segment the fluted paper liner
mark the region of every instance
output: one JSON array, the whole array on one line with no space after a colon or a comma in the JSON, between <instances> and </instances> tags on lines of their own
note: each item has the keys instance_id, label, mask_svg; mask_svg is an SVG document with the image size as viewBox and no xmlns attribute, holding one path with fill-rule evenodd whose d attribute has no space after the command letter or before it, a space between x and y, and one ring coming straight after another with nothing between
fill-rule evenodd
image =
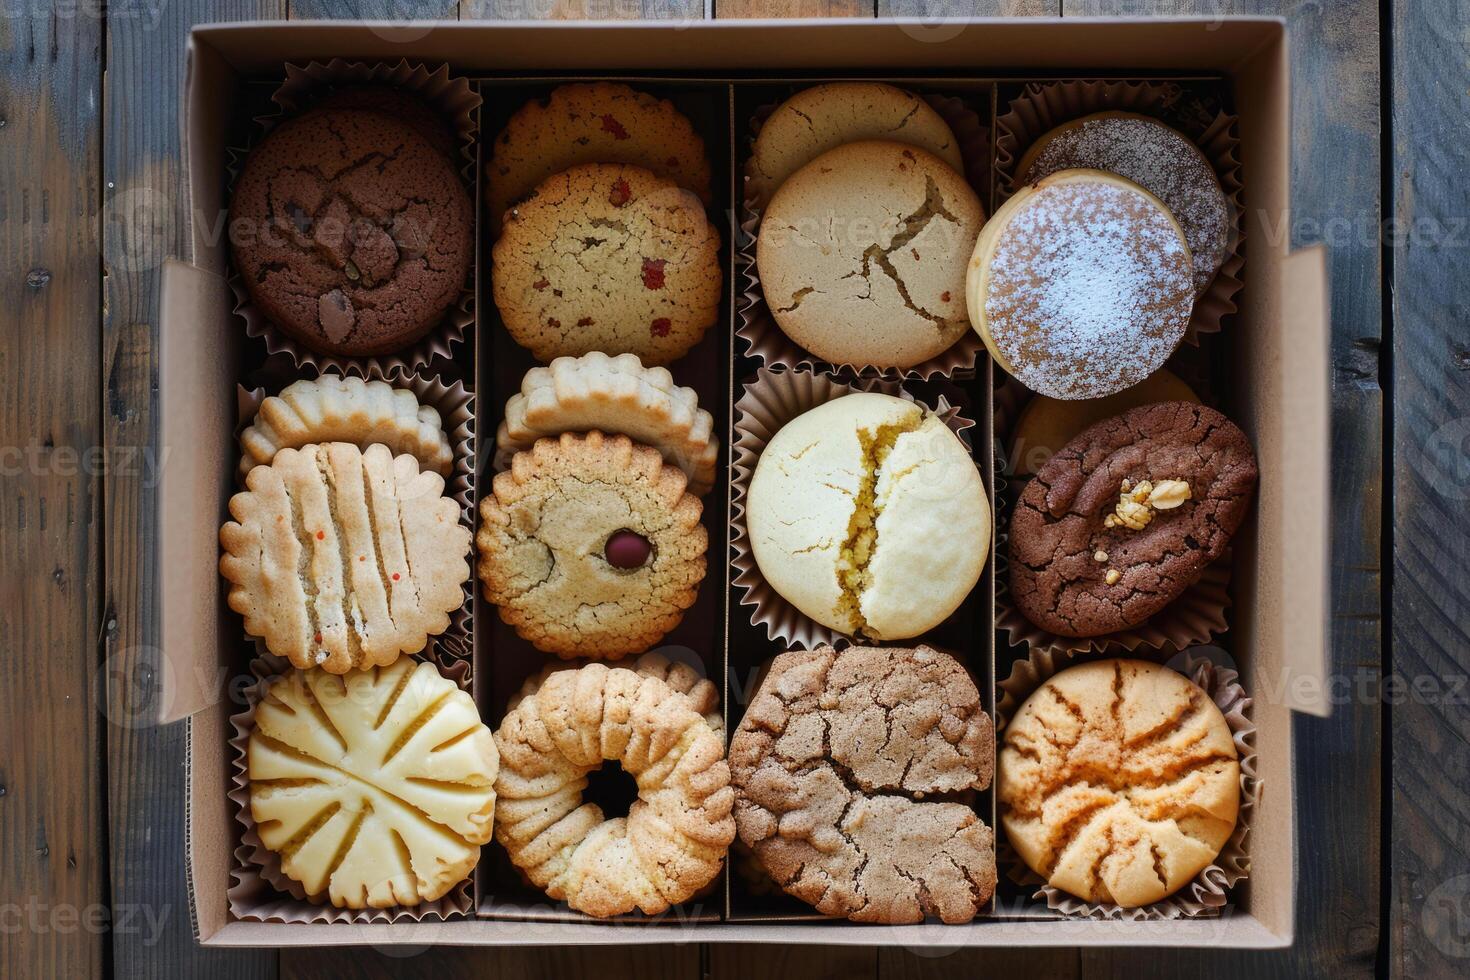
<instances>
[{"instance_id":1,"label":"fluted paper liner","mask_svg":"<svg viewBox=\"0 0 1470 980\"><path fill-rule=\"evenodd\" d=\"M1181 671L1204 691L1219 708L1229 728L1239 758L1241 800L1235 829L1214 862L1172 895L1143 907L1125 908L1112 903L1090 903L1049 885L1025 864L1007 841L997 851L1012 881L1035 890L1030 897L1044 900L1049 908L1067 918L1124 921L1153 921L1216 915L1229 901L1229 890L1249 876L1250 860L1248 849L1250 826L1261 791L1261 781L1256 774L1256 728L1248 713L1253 702L1239 682L1237 670L1215 665L1211 660L1185 652ZM1003 743L1004 726L1030 695L1053 675L1082 661L1049 651L1033 650L1028 658L1016 662L1008 678L998 682L999 693L996 706L997 751Z\"/></svg>"},{"instance_id":2,"label":"fluted paper liner","mask_svg":"<svg viewBox=\"0 0 1470 980\"><path fill-rule=\"evenodd\" d=\"M382 380L394 387L411 391L420 404L432 407L438 412L453 453L453 467L444 489L461 508L461 524L474 530L473 484L475 457L475 396L460 382L446 383L440 379L397 369L384 376L379 365L371 365L367 380ZM450 624L443 633L429 638L430 649L437 649L440 656L468 661L472 655L474 556L472 551L465 556L472 573L463 585L464 603L450 614ZM238 419L236 437L254 418L268 393L262 388L247 389L237 385ZM341 373L330 369L327 374Z\"/></svg>"},{"instance_id":3,"label":"fluted paper liner","mask_svg":"<svg viewBox=\"0 0 1470 980\"><path fill-rule=\"evenodd\" d=\"M870 378L847 383L808 370L774 371L762 368L744 387L744 392L735 405L730 533L731 563L734 570L733 584L744 592L739 604L751 608L750 623L764 627L768 637L793 649L812 649L825 643L840 649L852 643L851 637L816 622L798 610L764 580L751 549L746 520L746 497L759 458L772 437L787 423L815 407L856 392L876 392L904 398L937 414L969 450L973 451L966 431L976 425L941 396L933 409L914 398L896 381Z\"/></svg>"},{"instance_id":4,"label":"fluted paper liner","mask_svg":"<svg viewBox=\"0 0 1470 980\"><path fill-rule=\"evenodd\" d=\"M483 101L466 78L451 75L447 65L432 67L419 62L371 63L337 59L303 65L285 64L286 79L271 97L280 111L255 118L257 131L250 146L229 148L228 193L230 199L246 157L281 121L306 109L336 86L378 85L403 91L423 101L429 110L440 113L455 132L459 146L459 169L472 198L475 185L474 145L478 128L478 111ZM298 370L372 377L427 371L436 358L453 361L453 349L475 323L473 261L459 297L444 315L444 321L403 351L367 357L349 357L317 353L279 330L253 301L231 259L228 282L236 300L234 312L245 321L247 336L263 339L269 355L286 354Z\"/></svg>"},{"instance_id":5,"label":"fluted paper liner","mask_svg":"<svg viewBox=\"0 0 1470 980\"><path fill-rule=\"evenodd\" d=\"M755 260L755 248L764 202L743 193L736 250L737 281L735 334L747 344L747 354L770 368L793 368L891 380L926 380L938 377L952 378L971 375L985 352L984 343L974 330L966 330L952 346L934 357L907 369L873 367L869 365L835 364L818 359L791 340L776 323L765 300ZM924 94L922 98L944 118L959 143L967 181L985 206L989 186L990 160L989 133L976 113L958 97ZM778 104L770 104L757 109L750 120L751 140ZM749 170L750 160L748 148L743 173Z\"/></svg>"},{"instance_id":6,"label":"fluted paper liner","mask_svg":"<svg viewBox=\"0 0 1470 980\"><path fill-rule=\"evenodd\" d=\"M251 813L247 750L258 704L271 681L295 669L286 660L273 656L257 640L256 653L248 668L254 680L243 692L244 708L229 718L233 733L229 741L233 772L228 798L235 804L234 818L241 829L239 845L234 850L235 866L230 873L233 882L227 891L230 913L237 920L280 923L384 923L417 922L429 916L443 919L471 914L473 907L472 887L473 873L437 900L406 907L351 909L309 901L303 886L283 873L279 855L261 842ZM461 690L470 691L470 664L466 660L447 662L432 654L432 646L425 655L412 658L432 662L442 675L454 681Z\"/></svg>"},{"instance_id":7,"label":"fluted paper liner","mask_svg":"<svg viewBox=\"0 0 1470 980\"><path fill-rule=\"evenodd\" d=\"M1242 288L1244 237L1241 164L1239 158L1238 117L1220 111L1205 123L1183 112L1185 90L1177 83L1086 80L1026 84L1023 91L996 120L995 163L997 207L1014 193L1019 175L1014 170L1033 143L1052 129L1074 119L1104 111L1124 111L1155 117L1175 128L1194 141L1214 169L1233 212L1229 248L1216 275L1204 293L1196 299L1184 340L1197 345L1199 335L1219 332L1222 319L1238 310L1235 298Z\"/></svg>"}]
</instances>

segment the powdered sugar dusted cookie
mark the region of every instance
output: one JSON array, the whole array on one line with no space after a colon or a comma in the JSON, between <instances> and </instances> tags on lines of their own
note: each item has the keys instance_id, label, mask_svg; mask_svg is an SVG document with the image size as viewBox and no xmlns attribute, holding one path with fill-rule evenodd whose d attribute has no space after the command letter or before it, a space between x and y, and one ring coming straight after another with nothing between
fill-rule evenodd
<instances>
[{"instance_id":1,"label":"powdered sugar dusted cookie","mask_svg":"<svg viewBox=\"0 0 1470 980\"><path fill-rule=\"evenodd\" d=\"M660 451L667 462L684 470L690 481L688 492L701 497L714 485L719 449L711 414L699 408L695 390L675 385L671 374L662 367L644 367L635 354L610 357L598 351L578 357L558 357L547 367L532 368L524 377L520 392L508 399L504 420L497 431L498 465L508 467L510 455L530 448L538 438L569 432L596 430L624 435Z\"/></svg>"}]
</instances>

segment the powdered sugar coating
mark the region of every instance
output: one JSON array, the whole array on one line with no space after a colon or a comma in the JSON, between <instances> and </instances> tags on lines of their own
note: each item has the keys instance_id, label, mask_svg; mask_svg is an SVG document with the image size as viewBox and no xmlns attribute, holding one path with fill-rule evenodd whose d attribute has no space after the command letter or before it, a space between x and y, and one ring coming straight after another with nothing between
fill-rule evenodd
<instances>
[{"instance_id":1,"label":"powdered sugar coating","mask_svg":"<svg viewBox=\"0 0 1470 980\"><path fill-rule=\"evenodd\" d=\"M1164 363L1184 335L1194 302L1191 256L1177 226L1153 199L1122 182L1104 180L1070 177L1035 187L997 235L989 266L984 308L990 336L1012 374L1036 392L1060 399L1096 398L1117 392L1141 381Z\"/></svg>"},{"instance_id":2,"label":"powdered sugar coating","mask_svg":"<svg viewBox=\"0 0 1470 980\"><path fill-rule=\"evenodd\" d=\"M1182 228L1193 258L1196 294L1202 294L1216 275L1227 252L1231 218L1230 206L1215 172L1203 154L1181 133L1148 117L1106 114L1082 118L1045 134L1030 155L1035 157L1023 174L1022 181L1029 184L1063 169L1092 168L1112 172L1133 181L1163 201Z\"/></svg>"}]
</instances>

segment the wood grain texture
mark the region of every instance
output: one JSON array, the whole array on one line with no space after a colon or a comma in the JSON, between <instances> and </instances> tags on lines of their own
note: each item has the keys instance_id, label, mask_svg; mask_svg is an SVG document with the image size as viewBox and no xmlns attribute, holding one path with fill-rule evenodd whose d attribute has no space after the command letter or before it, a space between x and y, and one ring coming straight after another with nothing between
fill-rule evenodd
<instances>
[{"instance_id":1,"label":"wood grain texture","mask_svg":"<svg viewBox=\"0 0 1470 980\"><path fill-rule=\"evenodd\" d=\"M719 19L757 18L874 17L875 9L873 0L714 0L714 16Z\"/></svg>"},{"instance_id":2,"label":"wood grain texture","mask_svg":"<svg viewBox=\"0 0 1470 980\"><path fill-rule=\"evenodd\" d=\"M1470 711L1470 573L1470 333L1466 327L1466 250L1470 245L1470 190L1464 178L1464 133L1470 122L1470 69L1466 59L1470 11L1454 0L1395 3L1392 30L1392 232L1401 233L1392 268L1393 514L1392 669L1408 693L1392 703L1392 849L1390 967L1393 976L1463 976L1470 961Z\"/></svg>"},{"instance_id":3,"label":"wood grain texture","mask_svg":"<svg viewBox=\"0 0 1470 980\"><path fill-rule=\"evenodd\" d=\"M299 948L282 951L281 980L314 980L321 977L349 980L385 977L431 977L435 980L563 980L633 978L640 980L700 980L700 946L691 944L669 946L456 948L407 946L389 949Z\"/></svg>"},{"instance_id":4,"label":"wood grain texture","mask_svg":"<svg viewBox=\"0 0 1470 980\"><path fill-rule=\"evenodd\" d=\"M60 18L42 4L8 9L0 28L0 304L0 520L0 870L0 976L97 976L103 968L108 920L100 717L97 707L101 479L98 326L101 281L97 253L100 150L101 22L91 14Z\"/></svg>"},{"instance_id":5,"label":"wood grain texture","mask_svg":"<svg viewBox=\"0 0 1470 980\"><path fill-rule=\"evenodd\" d=\"M705 0L461 0L460 16L464 19L511 20L544 19L565 20L585 19L606 20L648 19L653 20L700 20L705 16Z\"/></svg>"},{"instance_id":6,"label":"wood grain texture","mask_svg":"<svg viewBox=\"0 0 1470 980\"><path fill-rule=\"evenodd\" d=\"M1060 0L877 0L877 16L885 17L956 18L982 16L1020 17L1025 16L1057 16L1060 12Z\"/></svg>"}]
</instances>

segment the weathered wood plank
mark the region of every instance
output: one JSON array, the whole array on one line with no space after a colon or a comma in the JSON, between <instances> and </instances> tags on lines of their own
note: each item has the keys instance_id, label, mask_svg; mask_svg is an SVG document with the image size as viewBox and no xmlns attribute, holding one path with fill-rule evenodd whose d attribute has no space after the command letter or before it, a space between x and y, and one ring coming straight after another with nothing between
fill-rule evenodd
<instances>
[{"instance_id":1,"label":"weathered wood plank","mask_svg":"<svg viewBox=\"0 0 1470 980\"><path fill-rule=\"evenodd\" d=\"M707 980L749 980L756 977L797 978L804 980L863 980L880 976L878 949L847 946L787 946L740 944L709 945Z\"/></svg>"},{"instance_id":2,"label":"weathered wood plank","mask_svg":"<svg viewBox=\"0 0 1470 980\"><path fill-rule=\"evenodd\" d=\"M882 17L915 17L931 19L988 16L1020 17L1025 16L1056 16L1060 11L1060 0L877 0L877 16Z\"/></svg>"},{"instance_id":3,"label":"weathered wood plank","mask_svg":"<svg viewBox=\"0 0 1470 980\"><path fill-rule=\"evenodd\" d=\"M873 0L715 0L714 17L721 19L756 18L873 17L875 9Z\"/></svg>"},{"instance_id":4,"label":"weathered wood plank","mask_svg":"<svg viewBox=\"0 0 1470 980\"><path fill-rule=\"evenodd\" d=\"M98 672L101 447L97 326L101 282L97 251L100 150L101 22L94 16L59 17L46 5L21 5L0 20L0 299L6 311L0 318L0 626L0 946L0 974L11 976L96 976L103 970L108 922L100 721L94 686Z\"/></svg>"},{"instance_id":5,"label":"weathered wood plank","mask_svg":"<svg viewBox=\"0 0 1470 980\"><path fill-rule=\"evenodd\" d=\"M602 20L648 19L653 20L698 20L705 16L706 0L460 0L461 19L512 20L544 19L563 20L587 19Z\"/></svg>"},{"instance_id":6,"label":"weathered wood plank","mask_svg":"<svg viewBox=\"0 0 1470 980\"><path fill-rule=\"evenodd\" d=\"M667 946L454 948L406 946L389 949L297 948L282 951L281 972L282 980L307 980L327 976L343 980L411 976L450 980L483 980L487 978L515 978L519 980L570 980L574 978L635 978L651 980L697 980L700 976L700 948L694 944Z\"/></svg>"},{"instance_id":7,"label":"weathered wood plank","mask_svg":"<svg viewBox=\"0 0 1470 980\"><path fill-rule=\"evenodd\" d=\"M1466 677L1470 672L1470 433L1470 335L1465 322L1467 224L1470 196L1464 177L1465 129L1470 123L1466 38L1470 36L1470 13L1462 2L1417 0L1392 4L1392 215L1405 234L1394 251L1392 272L1393 536L1392 670L1407 682L1409 695L1392 703L1391 935L1388 963L1394 977L1463 975L1470 949L1470 809L1470 718Z\"/></svg>"}]
</instances>

